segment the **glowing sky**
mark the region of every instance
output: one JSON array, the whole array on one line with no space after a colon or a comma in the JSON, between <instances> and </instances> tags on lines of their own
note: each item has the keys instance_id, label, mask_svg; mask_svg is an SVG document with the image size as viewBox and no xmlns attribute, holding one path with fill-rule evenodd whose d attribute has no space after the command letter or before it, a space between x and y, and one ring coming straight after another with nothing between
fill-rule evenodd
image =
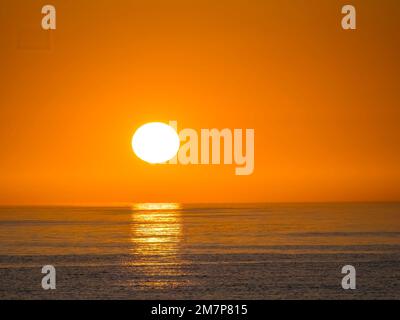
<instances>
[{"instance_id":1,"label":"glowing sky","mask_svg":"<svg viewBox=\"0 0 400 320\"><path fill-rule=\"evenodd\" d=\"M0 204L60 204L150 202L203 202L400 200L400 83L399 79L400 67L400 3L396 0L370 1L351 1L357 8L357 31L343 31L340 26L342 1L263 1L259 0L215 1L136 1L130 0L102 1L52 1L57 10L57 30L49 33L40 29L41 7L46 1L5 0L1 2L0 17ZM229 165L199 166L151 166L135 157L130 144L134 130L145 122L177 120L179 126L187 128L255 128L255 170L251 176L236 176Z\"/></svg>"}]
</instances>

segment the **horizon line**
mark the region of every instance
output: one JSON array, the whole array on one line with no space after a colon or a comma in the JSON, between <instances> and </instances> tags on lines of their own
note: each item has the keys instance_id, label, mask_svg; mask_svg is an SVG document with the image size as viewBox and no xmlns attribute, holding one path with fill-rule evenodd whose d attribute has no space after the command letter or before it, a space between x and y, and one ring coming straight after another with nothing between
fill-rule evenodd
<instances>
[{"instance_id":1,"label":"horizon line","mask_svg":"<svg viewBox=\"0 0 400 320\"><path fill-rule=\"evenodd\" d=\"M243 202L176 202L172 201L168 202L132 202L110 203L77 203L33 204L0 204L0 208L15 207L111 207L131 207L137 204L168 204L191 205L255 205L257 204L261 205L280 204L396 204L400 203L400 200L329 200L327 201L265 201Z\"/></svg>"}]
</instances>

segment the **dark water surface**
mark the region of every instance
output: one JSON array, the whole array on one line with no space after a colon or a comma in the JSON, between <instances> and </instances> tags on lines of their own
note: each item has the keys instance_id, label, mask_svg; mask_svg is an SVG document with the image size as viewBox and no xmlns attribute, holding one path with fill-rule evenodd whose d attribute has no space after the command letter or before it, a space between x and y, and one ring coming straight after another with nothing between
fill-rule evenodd
<instances>
[{"instance_id":1,"label":"dark water surface","mask_svg":"<svg viewBox=\"0 0 400 320\"><path fill-rule=\"evenodd\" d=\"M128 207L0 207L0 299L195 299L376 299L389 298L400 299L400 204L390 203L316 204L179 205L171 204L138 204ZM357 290L347 292L341 288L341 268L349 263L357 269ZM55 265L57 272L57 290L46 291L41 288L41 267L48 264Z\"/></svg>"}]
</instances>

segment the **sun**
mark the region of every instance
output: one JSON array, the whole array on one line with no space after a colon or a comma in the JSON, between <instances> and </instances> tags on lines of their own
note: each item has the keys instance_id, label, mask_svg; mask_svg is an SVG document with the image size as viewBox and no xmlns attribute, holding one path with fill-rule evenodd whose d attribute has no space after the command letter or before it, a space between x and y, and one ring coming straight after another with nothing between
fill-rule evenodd
<instances>
[{"instance_id":1,"label":"sun","mask_svg":"<svg viewBox=\"0 0 400 320\"><path fill-rule=\"evenodd\" d=\"M178 135L174 128L162 122L151 122L143 125L137 129L132 138L132 148L137 157L151 164L163 163L173 158L178 152L180 145L180 140Z\"/></svg>"}]
</instances>

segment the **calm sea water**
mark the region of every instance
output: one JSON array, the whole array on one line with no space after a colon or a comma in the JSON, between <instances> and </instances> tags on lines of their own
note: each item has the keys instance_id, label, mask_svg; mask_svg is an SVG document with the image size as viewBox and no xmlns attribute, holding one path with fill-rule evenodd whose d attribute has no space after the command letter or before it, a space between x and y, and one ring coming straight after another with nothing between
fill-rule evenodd
<instances>
[{"instance_id":1,"label":"calm sea water","mask_svg":"<svg viewBox=\"0 0 400 320\"><path fill-rule=\"evenodd\" d=\"M355 204L275 204L219 205L139 204L127 207L0 207L0 299L269 299L378 299L389 298L400 299L400 204L359 203ZM49 263L57 268L57 290L45 291L41 288L41 267ZM348 264L355 266L357 271L357 290L347 292L341 288L341 267Z\"/></svg>"}]
</instances>

